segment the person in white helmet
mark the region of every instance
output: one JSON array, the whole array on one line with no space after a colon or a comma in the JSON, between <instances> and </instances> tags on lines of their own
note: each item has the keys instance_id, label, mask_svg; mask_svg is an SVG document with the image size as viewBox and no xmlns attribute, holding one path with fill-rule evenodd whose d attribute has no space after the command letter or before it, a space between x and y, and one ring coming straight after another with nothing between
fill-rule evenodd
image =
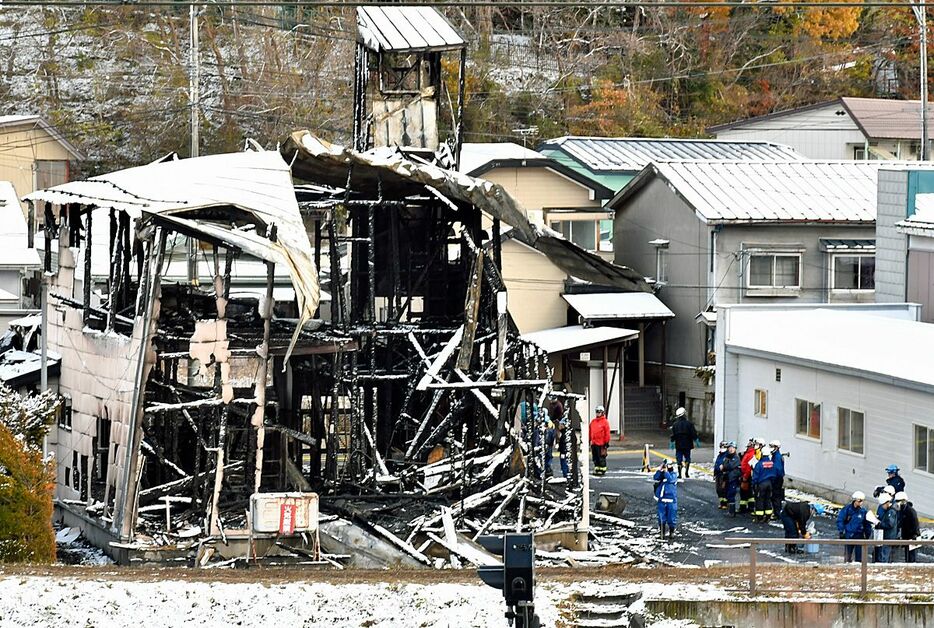
<instances>
[{"instance_id":1,"label":"person in white helmet","mask_svg":"<svg viewBox=\"0 0 934 628\"><path fill-rule=\"evenodd\" d=\"M850 503L840 510L837 519L839 538L844 539L868 539L871 534L872 526L866 521L867 510L863 505L865 498L865 494L859 490L852 494ZM855 545L845 545L845 562L851 562L855 559L859 563L862 558L862 547Z\"/></svg>"},{"instance_id":2,"label":"person in white helmet","mask_svg":"<svg viewBox=\"0 0 934 628\"><path fill-rule=\"evenodd\" d=\"M670 440L673 444L676 452L676 458L678 470L678 478L682 478L682 467L684 464L684 477L689 477L689 472L691 461L691 451L699 441L697 432L695 427L688 417L686 411L683 407L679 407L675 412L676 421L671 429L671 433Z\"/></svg>"},{"instance_id":3,"label":"person in white helmet","mask_svg":"<svg viewBox=\"0 0 934 628\"><path fill-rule=\"evenodd\" d=\"M883 536L883 540L893 540L897 538L897 525L898 521L897 512L893 507L893 502L892 497L889 493L885 492L879 497L879 504L876 515L879 520L874 529L882 530ZM878 563L885 563L890 562L891 550L891 546L882 545L874 547L874 561Z\"/></svg>"},{"instance_id":4,"label":"person in white helmet","mask_svg":"<svg viewBox=\"0 0 934 628\"><path fill-rule=\"evenodd\" d=\"M607 468L607 454L610 441L610 428L603 405L598 405L595 409L595 416L591 421L589 427L589 434L594 467L594 474L600 476L605 475Z\"/></svg>"}]
</instances>

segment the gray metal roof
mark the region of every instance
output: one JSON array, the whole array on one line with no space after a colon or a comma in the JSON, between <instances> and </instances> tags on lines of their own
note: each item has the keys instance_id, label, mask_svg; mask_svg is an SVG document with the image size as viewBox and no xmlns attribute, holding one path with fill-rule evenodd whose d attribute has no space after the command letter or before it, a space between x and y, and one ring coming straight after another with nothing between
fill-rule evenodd
<instances>
[{"instance_id":1,"label":"gray metal roof","mask_svg":"<svg viewBox=\"0 0 934 628\"><path fill-rule=\"evenodd\" d=\"M409 51L438 51L458 49L466 45L465 40L438 10L429 6L367 6L357 8L357 40L374 51L402 52Z\"/></svg>"},{"instance_id":2,"label":"gray metal roof","mask_svg":"<svg viewBox=\"0 0 934 628\"><path fill-rule=\"evenodd\" d=\"M816 222L872 223L876 216L878 170L887 162L871 161L784 161L780 162L718 161L655 162L642 171L608 203L608 207L621 210L628 199L655 177L661 177L695 212L700 219L709 223Z\"/></svg>"},{"instance_id":3,"label":"gray metal roof","mask_svg":"<svg viewBox=\"0 0 934 628\"><path fill-rule=\"evenodd\" d=\"M687 139L618 138L566 136L546 141L540 148L561 149L593 171L639 171L653 161L684 160L779 160L802 161L807 159L788 146L764 141L730 141Z\"/></svg>"}]
</instances>

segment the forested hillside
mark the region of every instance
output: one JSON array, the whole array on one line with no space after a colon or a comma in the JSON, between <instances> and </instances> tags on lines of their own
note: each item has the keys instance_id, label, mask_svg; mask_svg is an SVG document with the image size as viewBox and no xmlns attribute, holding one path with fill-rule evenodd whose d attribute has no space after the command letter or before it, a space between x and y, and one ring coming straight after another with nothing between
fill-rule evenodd
<instances>
[{"instance_id":1,"label":"forested hillside","mask_svg":"<svg viewBox=\"0 0 934 628\"><path fill-rule=\"evenodd\" d=\"M499 8L444 9L471 42L468 88L467 141L515 140L528 143L562 134L672 136L700 136L709 125L844 95L916 98L919 84L916 21L906 6L859 8L716 7L680 8L509 8ZM189 128L188 65L189 21L187 7L159 9L127 8L3 9L0 13L0 87L4 113L42 113L88 154L85 175L152 160L172 151L187 155ZM270 148L290 130L307 127L333 140L345 140L349 131L355 21L352 9L250 7L220 8L209 5L201 13L202 153L238 149L249 136Z\"/></svg>"}]
</instances>

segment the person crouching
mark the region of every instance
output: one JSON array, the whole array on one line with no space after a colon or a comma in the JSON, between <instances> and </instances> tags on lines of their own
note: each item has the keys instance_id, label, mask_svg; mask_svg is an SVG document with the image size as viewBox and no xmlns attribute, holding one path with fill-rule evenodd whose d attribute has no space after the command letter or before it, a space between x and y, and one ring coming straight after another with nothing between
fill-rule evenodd
<instances>
[{"instance_id":1,"label":"person crouching","mask_svg":"<svg viewBox=\"0 0 934 628\"><path fill-rule=\"evenodd\" d=\"M780 513L780 516L784 529L786 539L809 539L810 535L807 530L808 522L813 514L824 515L824 508L821 504L804 502L786 501ZM787 544L786 552L792 554L799 553L798 544Z\"/></svg>"}]
</instances>

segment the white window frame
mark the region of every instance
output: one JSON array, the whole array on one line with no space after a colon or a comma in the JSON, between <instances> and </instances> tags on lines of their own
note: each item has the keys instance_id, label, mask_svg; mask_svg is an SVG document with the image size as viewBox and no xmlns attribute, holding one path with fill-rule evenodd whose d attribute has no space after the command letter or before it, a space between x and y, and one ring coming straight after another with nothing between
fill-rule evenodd
<instances>
[{"instance_id":1,"label":"white window frame","mask_svg":"<svg viewBox=\"0 0 934 628\"><path fill-rule=\"evenodd\" d=\"M925 425L912 424L912 469L914 472L921 473L928 475L934 475L934 450L932 450L932 440L934 440L934 429ZM926 458L924 467L918 467L918 430L925 430L926 434Z\"/></svg>"},{"instance_id":2,"label":"white window frame","mask_svg":"<svg viewBox=\"0 0 934 628\"><path fill-rule=\"evenodd\" d=\"M858 456L865 457L866 433L866 415L864 411L846 407L838 406L837 419L837 440L836 449L847 454ZM862 435L862 441L860 444L861 451L856 451L852 449L852 414L860 414L863 426ZM841 427L842 414L845 412L849 414L848 420L850 448L843 447L841 444L841 438L842 434Z\"/></svg>"},{"instance_id":3,"label":"white window frame","mask_svg":"<svg viewBox=\"0 0 934 628\"><path fill-rule=\"evenodd\" d=\"M768 418L768 389L755 388L754 391L754 416L762 418ZM760 407L764 404L764 411L760 413ZM760 405L760 393L764 403Z\"/></svg>"},{"instance_id":4,"label":"white window frame","mask_svg":"<svg viewBox=\"0 0 934 628\"><path fill-rule=\"evenodd\" d=\"M752 292L763 291L772 291L793 292L801 290L802 270L803 261L801 251L771 250L751 250L747 251L746 272L746 289ZM796 257L798 262L797 273L797 281L796 285L790 286L775 286L775 263L778 257ZM772 257L771 279L772 285L751 285L751 271L752 261L754 257Z\"/></svg>"},{"instance_id":5,"label":"white window frame","mask_svg":"<svg viewBox=\"0 0 934 628\"><path fill-rule=\"evenodd\" d=\"M824 423L823 418L822 404L805 399L795 397L794 402L794 410L793 414L795 423L794 429L796 437L808 440L812 442L822 442L823 430ZM807 423L805 431L803 433L798 430L798 407L799 403L807 403ZM810 435L810 415L813 407L819 408L819 435L816 437Z\"/></svg>"},{"instance_id":6,"label":"white window frame","mask_svg":"<svg viewBox=\"0 0 934 628\"><path fill-rule=\"evenodd\" d=\"M574 244L574 236L575 224L578 229L588 226L593 231L594 241L594 248L585 249L591 252L612 252L612 237L610 241L611 248L607 250L600 249L601 241L600 224L601 220L608 220L608 218L573 218L571 214L557 214L548 217L548 223L550 228L562 234L561 223L570 223L569 235L565 238Z\"/></svg>"},{"instance_id":7,"label":"white window frame","mask_svg":"<svg viewBox=\"0 0 934 628\"><path fill-rule=\"evenodd\" d=\"M855 288L836 288L836 266L838 258L844 257L867 258L873 258L875 261L876 253L856 252L857 251L848 252L844 250L835 252L831 255L830 274L830 279L831 291L835 293L871 293L875 291L874 284L872 288L865 288L859 287ZM857 281L859 281L860 273L858 268L857 275ZM863 261L860 259L860 267Z\"/></svg>"}]
</instances>

